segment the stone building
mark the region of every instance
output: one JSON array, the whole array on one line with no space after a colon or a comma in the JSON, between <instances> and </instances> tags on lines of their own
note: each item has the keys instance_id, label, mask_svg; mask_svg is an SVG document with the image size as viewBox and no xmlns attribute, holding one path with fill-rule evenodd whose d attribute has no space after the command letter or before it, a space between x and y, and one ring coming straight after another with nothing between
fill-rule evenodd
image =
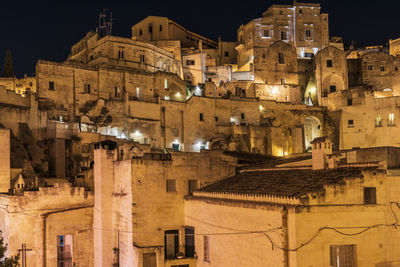
<instances>
[{"instance_id":1,"label":"stone building","mask_svg":"<svg viewBox=\"0 0 400 267\"><path fill-rule=\"evenodd\" d=\"M383 92L368 90L361 87L329 94L328 98L329 108L340 112L340 126L336 128L340 131L340 149L349 149L355 147L399 146L400 142L398 139L397 121L400 115L397 108L400 100L398 96L391 96L391 92L385 92L389 95L384 98Z\"/></svg>"},{"instance_id":2,"label":"stone building","mask_svg":"<svg viewBox=\"0 0 400 267\"><path fill-rule=\"evenodd\" d=\"M76 44L72 46L70 55L66 61L78 62L83 63L88 66L99 67L99 66L112 67L116 67L132 69L144 70L148 72L153 72L163 71L177 74L178 76L182 77L182 67L180 62L181 58L175 58L174 54L158 47L151 43L142 40L119 37L108 35L100 37L98 33L89 32L85 37Z\"/></svg>"},{"instance_id":3,"label":"stone building","mask_svg":"<svg viewBox=\"0 0 400 267\"><path fill-rule=\"evenodd\" d=\"M337 91L340 91L348 89L348 73L347 66L346 53L343 51L337 48L329 46L321 50L316 54L315 59L315 64L316 68L315 71L316 83L318 90L318 102L320 105L327 106L326 99L329 93L333 93ZM313 95L311 91L307 91L305 97L310 95L313 99Z\"/></svg>"},{"instance_id":4,"label":"stone building","mask_svg":"<svg viewBox=\"0 0 400 267\"><path fill-rule=\"evenodd\" d=\"M321 161L328 152L326 139L321 139L313 143L313 167L293 167L293 163L278 165L281 167L270 167L262 164L241 170L237 175L202 188L185 198L185 224L193 228L198 259L197 266L306 266L398 266L399 257L397 250L400 244L396 228L400 211L398 204L399 177L396 170L399 166L398 160L391 167L396 169L387 169L385 165L370 162L338 165L323 164L322 170L314 161L315 156L321 157ZM323 151L314 155L317 150ZM366 155L372 155L370 150Z\"/></svg>"},{"instance_id":5,"label":"stone building","mask_svg":"<svg viewBox=\"0 0 400 267\"><path fill-rule=\"evenodd\" d=\"M2 145L0 151L0 201L1 211L0 228L5 243L9 245L5 256L20 254L19 250L25 248L29 250L24 253L24 261L31 266L58 266L62 264L72 266L93 266L93 205L94 201L92 192L87 192L84 188L73 187L63 179L59 179L60 183L53 183L52 187L47 184L46 179L23 177L27 172L12 168L15 163L10 160L16 161L14 154L16 149L9 129L0 129L0 140ZM18 175L14 180L15 170Z\"/></svg>"},{"instance_id":6,"label":"stone building","mask_svg":"<svg viewBox=\"0 0 400 267\"><path fill-rule=\"evenodd\" d=\"M185 227L184 195L190 194L198 188L231 175L235 172L236 161L233 157L219 152L183 153L177 152L169 154L151 153L133 159L129 153L121 154L121 150L116 147L114 142L105 141L97 144L95 151L95 168L94 172L95 184L94 229L94 266L102 266L114 264L118 257L120 266L174 266L187 264L191 267L196 266L196 259L194 253L193 238Z\"/></svg>"},{"instance_id":7,"label":"stone building","mask_svg":"<svg viewBox=\"0 0 400 267\"><path fill-rule=\"evenodd\" d=\"M151 42L153 41L168 40L177 40L181 42L181 47L186 48L191 48L193 47L202 50L202 48L211 48L215 49L217 46L217 42L206 37L200 35L189 30L172 20L166 17L153 16L149 16L132 26L132 36Z\"/></svg>"},{"instance_id":8,"label":"stone building","mask_svg":"<svg viewBox=\"0 0 400 267\"><path fill-rule=\"evenodd\" d=\"M29 77L25 74L23 78L9 77L0 77L0 89L5 89L14 91L17 94L19 94L23 96L27 96L30 93L36 93L36 78L34 77Z\"/></svg>"},{"instance_id":9,"label":"stone building","mask_svg":"<svg viewBox=\"0 0 400 267\"><path fill-rule=\"evenodd\" d=\"M328 14L320 13L321 8L319 4L299 3L295 3L292 5L273 5L264 12L262 17L254 20L245 25L241 25L237 31L238 51L238 70L248 71L252 68L248 65L255 64L254 61L255 56L262 53L256 51L265 49L275 42L280 41L289 43L296 48L296 54L300 57L310 57L322 49L329 45L329 31Z\"/></svg>"}]
</instances>

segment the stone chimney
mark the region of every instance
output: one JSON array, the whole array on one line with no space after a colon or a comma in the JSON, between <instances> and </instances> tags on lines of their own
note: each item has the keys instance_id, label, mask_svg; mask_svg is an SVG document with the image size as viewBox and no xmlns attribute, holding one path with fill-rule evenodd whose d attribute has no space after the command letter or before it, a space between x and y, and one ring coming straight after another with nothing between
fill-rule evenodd
<instances>
[{"instance_id":1,"label":"stone chimney","mask_svg":"<svg viewBox=\"0 0 400 267\"><path fill-rule=\"evenodd\" d=\"M329 155L333 154L332 153L332 145L331 140L327 137L319 137L314 139L311 143L312 147L312 169L315 170L325 169L329 168L328 154Z\"/></svg>"}]
</instances>

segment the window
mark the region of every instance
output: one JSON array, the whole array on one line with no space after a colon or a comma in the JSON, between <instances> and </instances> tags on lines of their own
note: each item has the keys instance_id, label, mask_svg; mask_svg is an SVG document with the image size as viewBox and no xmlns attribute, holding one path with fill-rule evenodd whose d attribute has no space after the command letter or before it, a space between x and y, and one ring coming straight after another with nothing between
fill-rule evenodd
<instances>
[{"instance_id":1,"label":"window","mask_svg":"<svg viewBox=\"0 0 400 267\"><path fill-rule=\"evenodd\" d=\"M195 233L194 228L190 227L185 227L185 257L188 258L193 258L195 255Z\"/></svg>"},{"instance_id":2,"label":"window","mask_svg":"<svg viewBox=\"0 0 400 267\"><path fill-rule=\"evenodd\" d=\"M157 253L144 253L143 256L143 267L157 267L156 254Z\"/></svg>"},{"instance_id":3,"label":"window","mask_svg":"<svg viewBox=\"0 0 400 267\"><path fill-rule=\"evenodd\" d=\"M215 122L218 122L219 121L219 117L217 116L215 116Z\"/></svg>"},{"instance_id":4,"label":"window","mask_svg":"<svg viewBox=\"0 0 400 267\"><path fill-rule=\"evenodd\" d=\"M281 83L282 85L286 84L286 82L285 78L281 78Z\"/></svg>"},{"instance_id":5,"label":"window","mask_svg":"<svg viewBox=\"0 0 400 267\"><path fill-rule=\"evenodd\" d=\"M347 104L348 106L352 106L353 104L353 99L352 98L348 98L347 100Z\"/></svg>"},{"instance_id":6,"label":"window","mask_svg":"<svg viewBox=\"0 0 400 267\"><path fill-rule=\"evenodd\" d=\"M388 126L394 126L395 124L395 118L394 113L390 113L389 115L388 122Z\"/></svg>"},{"instance_id":7,"label":"window","mask_svg":"<svg viewBox=\"0 0 400 267\"><path fill-rule=\"evenodd\" d=\"M311 53L306 52L305 55L306 58L311 58L315 55L312 53Z\"/></svg>"},{"instance_id":8,"label":"window","mask_svg":"<svg viewBox=\"0 0 400 267\"><path fill-rule=\"evenodd\" d=\"M287 32L282 31L281 34L281 40L287 40Z\"/></svg>"},{"instance_id":9,"label":"window","mask_svg":"<svg viewBox=\"0 0 400 267\"><path fill-rule=\"evenodd\" d=\"M174 151L180 151L180 144L176 143L175 143L171 145L173 146L172 147Z\"/></svg>"},{"instance_id":10,"label":"window","mask_svg":"<svg viewBox=\"0 0 400 267\"><path fill-rule=\"evenodd\" d=\"M164 87L165 89L169 89L169 86L168 79L164 79Z\"/></svg>"},{"instance_id":11,"label":"window","mask_svg":"<svg viewBox=\"0 0 400 267\"><path fill-rule=\"evenodd\" d=\"M225 51L224 54L225 57L229 57L229 51Z\"/></svg>"},{"instance_id":12,"label":"window","mask_svg":"<svg viewBox=\"0 0 400 267\"><path fill-rule=\"evenodd\" d=\"M302 9L299 9L299 14L302 15L303 14Z\"/></svg>"},{"instance_id":13,"label":"window","mask_svg":"<svg viewBox=\"0 0 400 267\"><path fill-rule=\"evenodd\" d=\"M283 11L281 9L279 12L280 15L283 15Z\"/></svg>"},{"instance_id":14,"label":"window","mask_svg":"<svg viewBox=\"0 0 400 267\"><path fill-rule=\"evenodd\" d=\"M159 30L161 33L163 29L163 25L160 25L159 28Z\"/></svg>"},{"instance_id":15,"label":"window","mask_svg":"<svg viewBox=\"0 0 400 267\"><path fill-rule=\"evenodd\" d=\"M376 204L376 188L374 187L365 187L364 190L364 204Z\"/></svg>"},{"instance_id":16,"label":"window","mask_svg":"<svg viewBox=\"0 0 400 267\"><path fill-rule=\"evenodd\" d=\"M119 50L118 53L118 58L120 59L124 59L124 51L123 50Z\"/></svg>"},{"instance_id":17,"label":"window","mask_svg":"<svg viewBox=\"0 0 400 267\"><path fill-rule=\"evenodd\" d=\"M385 67L383 66L382 66L380 67L380 71L383 71L381 72L385 71Z\"/></svg>"},{"instance_id":18,"label":"window","mask_svg":"<svg viewBox=\"0 0 400 267\"><path fill-rule=\"evenodd\" d=\"M279 64L285 64L284 55L283 53L278 53L278 58Z\"/></svg>"},{"instance_id":19,"label":"window","mask_svg":"<svg viewBox=\"0 0 400 267\"><path fill-rule=\"evenodd\" d=\"M114 95L115 98L119 98L120 97L120 93L119 88L118 86L115 86Z\"/></svg>"},{"instance_id":20,"label":"window","mask_svg":"<svg viewBox=\"0 0 400 267\"><path fill-rule=\"evenodd\" d=\"M49 81L49 90L55 90L55 83L53 81Z\"/></svg>"},{"instance_id":21,"label":"window","mask_svg":"<svg viewBox=\"0 0 400 267\"><path fill-rule=\"evenodd\" d=\"M203 114L204 113L200 113L199 116L199 121L204 121Z\"/></svg>"},{"instance_id":22,"label":"window","mask_svg":"<svg viewBox=\"0 0 400 267\"><path fill-rule=\"evenodd\" d=\"M139 31L139 35L142 36L143 34L143 32L141 28Z\"/></svg>"},{"instance_id":23,"label":"window","mask_svg":"<svg viewBox=\"0 0 400 267\"><path fill-rule=\"evenodd\" d=\"M196 180L188 180L188 194L191 195L196 189L197 191L198 185L198 181Z\"/></svg>"},{"instance_id":24,"label":"window","mask_svg":"<svg viewBox=\"0 0 400 267\"><path fill-rule=\"evenodd\" d=\"M352 120L348 120L348 128L350 128L354 127L354 121Z\"/></svg>"},{"instance_id":25,"label":"window","mask_svg":"<svg viewBox=\"0 0 400 267\"><path fill-rule=\"evenodd\" d=\"M165 241L165 259L175 259L177 254L179 251L179 231L177 230L168 230L170 231L165 231L164 239Z\"/></svg>"},{"instance_id":26,"label":"window","mask_svg":"<svg viewBox=\"0 0 400 267\"><path fill-rule=\"evenodd\" d=\"M263 37L270 37L270 31L268 30L263 30Z\"/></svg>"},{"instance_id":27,"label":"window","mask_svg":"<svg viewBox=\"0 0 400 267\"><path fill-rule=\"evenodd\" d=\"M153 28L151 22L149 25L149 33L152 33L153 32Z\"/></svg>"},{"instance_id":28,"label":"window","mask_svg":"<svg viewBox=\"0 0 400 267\"><path fill-rule=\"evenodd\" d=\"M264 53L262 53L262 58L265 59L266 59L266 54Z\"/></svg>"},{"instance_id":29,"label":"window","mask_svg":"<svg viewBox=\"0 0 400 267\"><path fill-rule=\"evenodd\" d=\"M186 64L187 66L194 65L195 65L195 60L186 60Z\"/></svg>"},{"instance_id":30,"label":"window","mask_svg":"<svg viewBox=\"0 0 400 267\"><path fill-rule=\"evenodd\" d=\"M398 71L398 67L396 65L395 69L396 73Z\"/></svg>"},{"instance_id":31,"label":"window","mask_svg":"<svg viewBox=\"0 0 400 267\"><path fill-rule=\"evenodd\" d=\"M84 93L86 94L90 94L90 90L91 88L90 84L84 84Z\"/></svg>"},{"instance_id":32,"label":"window","mask_svg":"<svg viewBox=\"0 0 400 267\"><path fill-rule=\"evenodd\" d=\"M210 262L209 247L209 237L205 235L203 237L203 241L204 257L204 261L209 262Z\"/></svg>"},{"instance_id":33,"label":"window","mask_svg":"<svg viewBox=\"0 0 400 267\"><path fill-rule=\"evenodd\" d=\"M136 96L139 100L140 96L140 89L138 86L136 89Z\"/></svg>"},{"instance_id":34,"label":"window","mask_svg":"<svg viewBox=\"0 0 400 267\"><path fill-rule=\"evenodd\" d=\"M145 61L145 56L146 55L142 54L140 56L140 62L144 63Z\"/></svg>"},{"instance_id":35,"label":"window","mask_svg":"<svg viewBox=\"0 0 400 267\"><path fill-rule=\"evenodd\" d=\"M330 93L332 93L336 92L336 85L330 85Z\"/></svg>"},{"instance_id":36,"label":"window","mask_svg":"<svg viewBox=\"0 0 400 267\"><path fill-rule=\"evenodd\" d=\"M245 119L245 113L241 113L241 119Z\"/></svg>"},{"instance_id":37,"label":"window","mask_svg":"<svg viewBox=\"0 0 400 267\"><path fill-rule=\"evenodd\" d=\"M377 115L376 117L375 124L376 127L382 127L382 120L381 115Z\"/></svg>"},{"instance_id":38,"label":"window","mask_svg":"<svg viewBox=\"0 0 400 267\"><path fill-rule=\"evenodd\" d=\"M312 37L312 30L310 29L306 29L305 31L305 35L306 39L311 39Z\"/></svg>"},{"instance_id":39,"label":"window","mask_svg":"<svg viewBox=\"0 0 400 267\"><path fill-rule=\"evenodd\" d=\"M373 66L372 65L368 65L368 70L371 71L373 70Z\"/></svg>"},{"instance_id":40,"label":"window","mask_svg":"<svg viewBox=\"0 0 400 267\"><path fill-rule=\"evenodd\" d=\"M63 267L72 266L73 246L73 240L72 235L59 235L57 238L57 266L59 267Z\"/></svg>"},{"instance_id":41,"label":"window","mask_svg":"<svg viewBox=\"0 0 400 267\"><path fill-rule=\"evenodd\" d=\"M176 180L174 179L167 179L166 182L166 192L175 192L173 193L177 192L176 189Z\"/></svg>"},{"instance_id":42,"label":"window","mask_svg":"<svg viewBox=\"0 0 400 267\"><path fill-rule=\"evenodd\" d=\"M331 60L327 60L327 67L330 68L333 66L333 61Z\"/></svg>"},{"instance_id":43,"label":"window","mask_svg":"<svg viewBox=\"0 0 400 267\"><path fill-rule=\"evenodd\" d=\"M355 267L357 266L356 255L356 245L340 245L336 246L330 246L330 266L337 267Z\"/></svg>"}]
</instances>

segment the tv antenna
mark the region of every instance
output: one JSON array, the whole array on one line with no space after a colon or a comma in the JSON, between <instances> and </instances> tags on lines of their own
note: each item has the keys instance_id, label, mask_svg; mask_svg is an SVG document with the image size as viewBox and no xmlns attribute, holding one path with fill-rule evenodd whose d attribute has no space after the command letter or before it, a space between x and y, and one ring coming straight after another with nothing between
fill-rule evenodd
<instances>
[{"instance_id":1,"label":"tv antenna","mask_svg":"<svg viewBox=\"0 0 400 267\"><path fill-rule=\"evenodd\" d=\"M111 35L112 33L112 22L113 24L112 12L107 9L103 9L103 11L99 14L98 31L98 32L101 38L107 35Z\"/></svg>"}]
</instances>

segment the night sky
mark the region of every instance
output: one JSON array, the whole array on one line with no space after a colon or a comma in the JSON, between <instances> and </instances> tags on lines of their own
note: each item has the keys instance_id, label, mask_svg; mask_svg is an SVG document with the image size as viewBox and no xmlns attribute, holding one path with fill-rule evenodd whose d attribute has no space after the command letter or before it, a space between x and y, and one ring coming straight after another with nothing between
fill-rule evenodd
<instances>
[{"instance_id":1,"label":"night sky","mask_svg":"<svg viewBox=\"0 0 400 267\"><path fill-rule=\"evenodd\" d=\"M1 31L0 40L0 72L3 68L5 51L8 47L12 51L15 73L19 77L25 74L34 75L36 60L41 59L55 61L62 61L67 58L70 47L79 40L90 30L96 30L99 12L104 8L109 8L113 13L114 20L113 29L113 35L130 37L130 29L132 25L149 15L167 16L193 31L213 39L220 35L223 40L234 41L236 37L236 30L240 25L260 16L271 4L291 4L292 1L247 0L243 1L213 0L190 1L146 0L123 1L119 0L75 1L56 0L50 1L22 1L2 0L0 4L1 13L0 18ZM330 31L330 36L342 36L347 44L353 40L358 45L381 44L386 45L389 38L400 38L400 1L393 1L324 0L320 1L297 1L301 2L321 2L323 12L329 13Z\"/></svg>"}]
</instances>

